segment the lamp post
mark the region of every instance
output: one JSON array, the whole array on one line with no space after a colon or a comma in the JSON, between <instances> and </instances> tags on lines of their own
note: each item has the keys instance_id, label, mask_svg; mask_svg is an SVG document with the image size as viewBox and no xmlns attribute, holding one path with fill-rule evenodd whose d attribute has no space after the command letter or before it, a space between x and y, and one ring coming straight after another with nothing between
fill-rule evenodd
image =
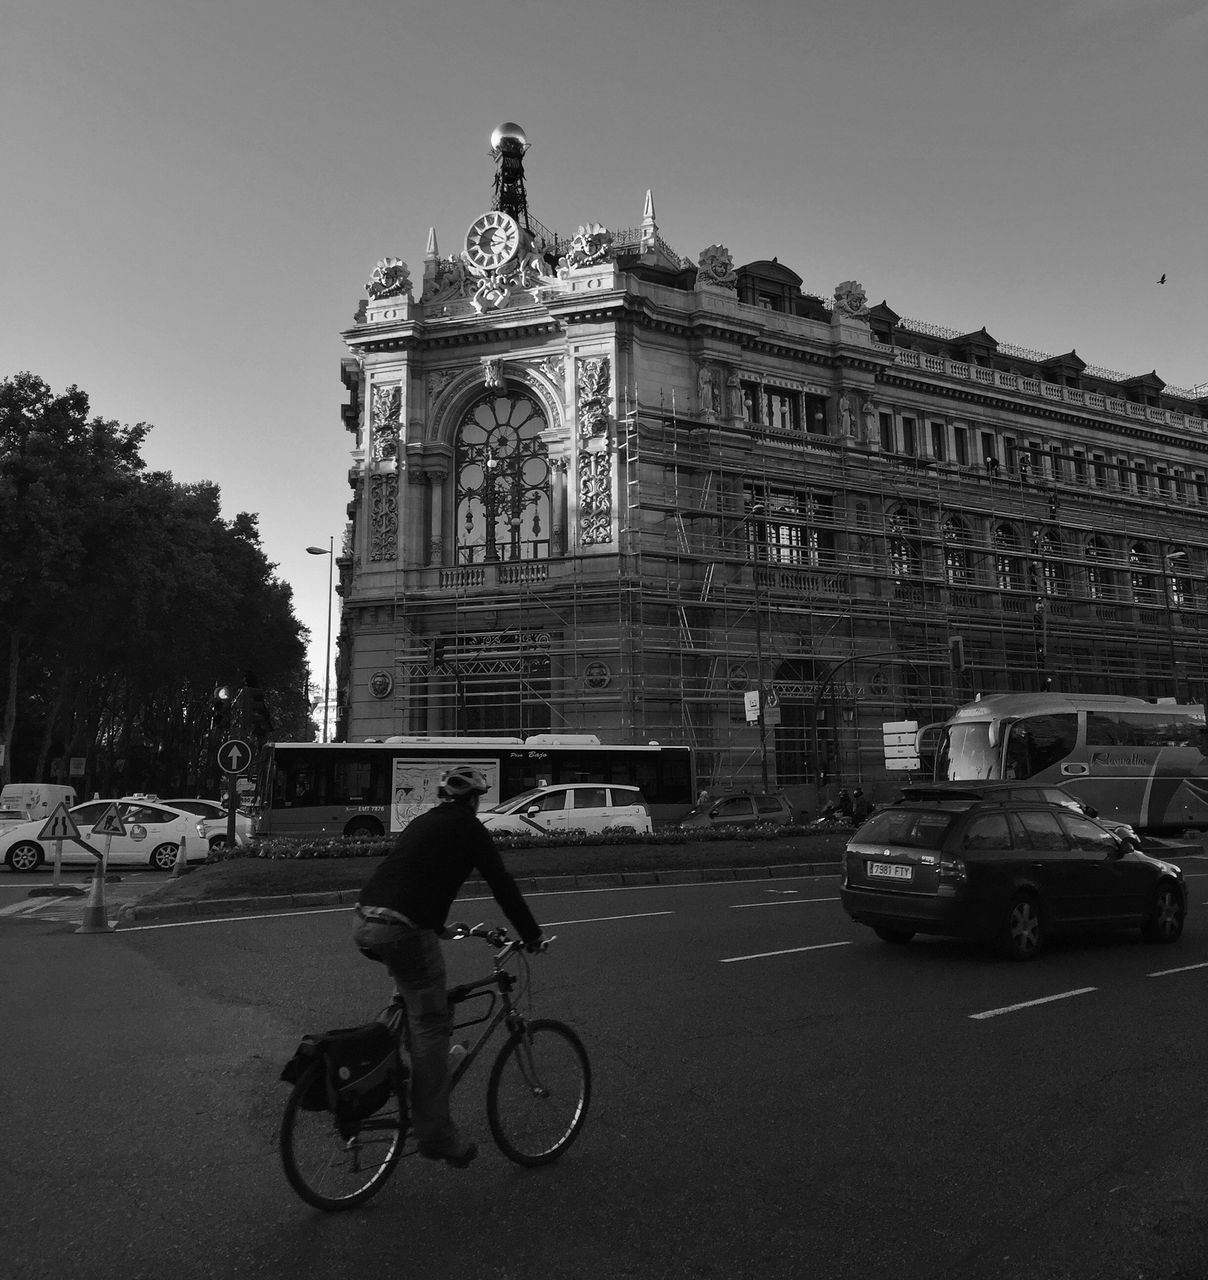
<instances>
[{"instance_id":1,"label":"lamp post","mask_svg":"<svg viewBox=\"0 0 1208 1280\"><path fill-rule=\"evenodd\" d=\"M334 557L334 536L329 536L329 549L309 545L306 549L308 553L314 555L326 555L329 559L329 576L326 600L327 622L325 660L324 694L323 743L328 741L329 696L330 686L331 654L331 601L333 581Z\"/></svg>"}]
</instances>

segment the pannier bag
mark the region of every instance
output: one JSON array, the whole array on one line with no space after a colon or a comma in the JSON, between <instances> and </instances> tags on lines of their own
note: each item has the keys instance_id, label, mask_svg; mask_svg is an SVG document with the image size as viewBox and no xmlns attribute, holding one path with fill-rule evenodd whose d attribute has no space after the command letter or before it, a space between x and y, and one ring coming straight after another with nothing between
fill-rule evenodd
<instances>
[{"instance_id":1,"label":"pannier bag","mask_svg":"<svg viewBox=\"0 0 1208 1280\"><path fill-rule=\"evenodd\" d=\"M292 1058L284 1066L280 1079L294 1085L318 1058L325 1068L317 1074L299 1105L304 1109L332 1111L341 1122L355 1123L379 1110L389 1098L393 1083L391 1073L384 1073L380 1079L366 1080L388 1055L396 1051L396 1042L390 1030L382 1022L372 1022L358 1027L332 1030L322 1034L304 1036Z\"/></svg>"}]
</instances>

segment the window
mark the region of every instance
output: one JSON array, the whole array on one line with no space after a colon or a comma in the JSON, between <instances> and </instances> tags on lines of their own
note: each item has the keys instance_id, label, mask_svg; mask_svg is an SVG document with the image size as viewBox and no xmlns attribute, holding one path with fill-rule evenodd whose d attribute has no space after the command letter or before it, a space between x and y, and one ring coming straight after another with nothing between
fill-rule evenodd
<instances>
[{"instance_id":1,"label":"window","mask_svg":"<svg viewBox=\"0 0 1208 1280\"><path fill-rule=\"evenodd\" d=\"M1136 492L1140 495L1144 495L1148 493L1149 483L1149 478L1146 463L1142 461L1138 461L1134 467L1136 487Z\"/></svg>"},{"instance_id":2,"label":"window","mask_svg":"<svg viewBox=\"0 0 1208 1280\"><path fill-rule=\"evenodd\" d=\"M981 435L981 445L982 459L988 470L996 472L998 465L998 453L996 437L991 433L984 431Z\"/></svg>"},{"instance_id":3,"label":"window","mask_svg":"<svg viewBox=\"0 0 1208 1280\"><path fill-rule=\"evenodd\" d=\"M750 423L757 424L761 422L762 390L761 385L754 381L742 380L740 385L743 407L743 419Z\"/></svg>"},{"instance_id":4,"label":"window","mask_svg":"<svg viewBox=\"0 0 1208 1280\"><path fill-rule=\"evenodd\" d=\"M970 822L963 839L963 847L967 850L983 850L1011 849L1013 844L1006 814L989 814L976 817Z\"/></svg>"},{"instance_id":5,"label":"window","mask_svg":"<svg viewBox=\"0 0 1208 1280\"><path fill-rule=\"evenodd\" d=\"M1130 582L1134 602L1138 604L1154 604L1160 599L1158 576L1156 572L1156 562L1149 548L1144 543L1131 543L1128 551Z\"/></svg>"},{"instance_id":6,"label":"window","mask_svg":"<svg viewBox=\"0 0 1208 1280\"><path fill-rule=\"evenodd\" d=\"M1066 575L1059 535L1051 530L1038 530L1033 538L1033 551L1036 558L1035 571L1037 593L1052 597L1066 595Z\"/></svg>"},{"instance_id":7,"label":"window","mask_svg":"<svg viewBox=\"0 0 1208 1280\"><path fill-rule=\"evenodd\" d=\"M1021 811L1014 814L1026 836L1028 845L1035 851L1052 852L1063 852L1068 850L1070 845L1054 814L1041 811Z\"/></svg>"},{"instance_id":8,"label":"window","mask_svg":"<svg viewBox=\"0 0 1208 1280\"><path fill-rule=\"evenodd\" d=\"M1166 576L1167 599L1171 608L1181 608L1189 604L1191 599L1190 582L1186 550L1174 549L1164 557L1164 569Z\"/></svg>"},{"instance_id":9,"label":"window","mask_svg":"<svg viewBox=\"0 0 1208 1280\"><path fill-rule=\"evenodd\" d=\"M957 426L954 430L955 460L959 466L969 466L969 434L967 428Z\"/></svg>"},{"instance_id":10,"label":"window","mask_svg":"<svg viewBox=\"0 0 1208 1280\"><path fill-rule=\"evenodd\" d=\"M945 461L947 457L946 427L944 423L932 421L930 425L930 436L931 454L937 461Z\"/></svg>"},{"instance_id":11,"label":"window","mask_svg":"<svg viewBox=\"0 0 1208 1280\"><path fill-rule=\"evenodd\" d=\"M943 544L944 564L946 581L953 586L966 585L971 579L968 550L966 550L969 539L968 527L963 519L957 516L947 516L943 521L941 529Z\"/></svg>"},{"instance_id":12,"label":"window","mask_svg":"<svg viewBox=\"0 0 1208 1280\"><path fill-rule=\"evenodd\" d=\"M1088 480L1087 458L1085 451L1076 449L1073 454L1073 472L1074 482L1079 485L1086 485Z\"/></svg>"},{"instance_id":13,"label":"window","mask_svg":"<svg viewBox=\"0 0 1208 1280\"><path fill-rule=\"evenodd\" d=\"M1166 467L1162 465L1157 465L1155 469L1155 480L1157 492L1159 496L1166 497L1170 497L1170 480L1168 471Z\"/></svg>"},{"instance_id":14,"label":"window","mask_svg":"<svg viewBox=\"0 0 1208 1280\"><path fill-rule=\"evenodd\" d=\"M1195 501L1202 504L1208 501L1208 484L1203 473L1193 473L1192 482Z\"/></svg>"},{"instance_id":15,"label":"window","mask_svg":"<svg viewBox=\"0 0 1208 1280\"><path fill-rule=\"evenodd\" d=\"M1101 538L1094 536L1087 540L1085 552L1088 595L1092 600L1105 600L1110 593L1110 574L1105 565L1109 558L1109 549Z\"/></svg>"},{"instance_id":16,"label":"window","mask_svg":"<svg viewBox=\"0 0 1208 1280\"><path fill-rule=\"evenodd\" d=\"M1092 470L1093 482L1097 487L1106 488L1108 483L1108 467L1105 455L1096 452L1092 457Z\"/></svg>"},{"instance_id":17,"label":"window","mask_svg":"<svg viewBox=\"0 0 1208 1280\"><path fill-rule=\"evenodd\" d=\"M569 794L573 797L573 808L578 809L595 809L608 807L608 799L606 787L591 787L589 788L577 788Z\"/></svg>"},{"instance_id":18,"label":"window","mask_svg":"<svg viewBox=\"0 0 1208 1280\"><path fill-rule=\"evenodd\" d=\"M1014 591L1023 589L1023 580L1020 542L1016 531L1008 525L1003 524L997 526L994 533L994 557L996 584L999 590Z\"/></svg>"},{"instance_id":19,"label":"window","mask_svg":"<svg viewBox=\"0 0 1208 1280\"><path fill-rule=\"evenodd\" d=\"M491 391L472 404L462 422L455 447L456 500L454 532L459 563L548 558L551 515L551 482L547 447L542 435L548 424L536 400L521 392L502 393Z\"/></svg>"},{"instance_id":20,"label":"window","mask_svg":"<svg viewBox=\"0 0 1208 1280\"><path fill-rule=\"evenodd\" d=\"M914 512L904 508L890 514L888 518L888 548L891 573L898 579L908 579L920 577L922 573L923 556L918 517Z\"/></svg>"},{"instance_id":21,"label":"window","mask_svg":"<svg viewBox=\"0 0 1208 1280\"><path fill-rule=\"evenodd\" d=\"M750 817L752 813L752 803L749 797L732 797L720 801L711 812L711 816L726 819L736 820Z\"/></svg>"},{"instance_id":22,"label":"window","mask_svg":"<svg viewBox=\"0 0 1208 1280\"><path fill-rule=\"evenodd\" d=\"M1014 437L1005 437L1003 442L1005 466L1008 473L1014 474L1018 465L1018 458L1016 444Z\"/></svg>"},{"instance_id":23,"label":"window","mask_svg":"<svg viewBox=\"0 0 1208 1280\"><path fill-rule=\"evenodd\" d=\"M891 454L896 453L896 445L893 414L885 412L879 413L880 447L882 452Z\"/></svg>"},{"instance_id":24,"label":"window","mask_svg":"<svg viewBox=\"0 0 1208 1280\"><path fill-rule=\"evenodd\" d=\"M745 489L744 500L748 515L747 526L748 557L754 561L816 567L832 562L834 550L834 519L832 495L818 495L810 493L752 486Z\"/></svg>"},{"instance_id":25,"label":"window","mask_svg":"<svg viewBox=\"0 0 1208 1280\"><path fill-rule=\"evenodd\" d=\"M801 394L792 390L770 386L764 386L764 394L765 424L773 429L784 431L801 431Z\"/></svg>"},{"instance_id":26,"label":"window","mask_svg":"<svg viewBox=\"0 0 1208 1280\"><path fill-rule=\"evenodd\" d=\"M1051 475L1054 482L1061 482L1065 480L1065 466L1061 446L1057 445L1051 445L1049 450Z\"/></svg>"},{"instance_id":27,"label":"window","mask_svg":"<svg viewBox=\"0 0 1208 1280\"><path fill-rule=\"evenodd\" d=\"M1077 745L1077 713L1070 712L1028 717L1011 726L1006 753L1007 776L1016 779L1027 779L1055 766L1070 755Z\"/></svg>"},{"instance_id":28,"label":"window","mask_svg":"<svg viewBox=\"0 0 1208 1280\"><path fill-rule=\"evenodd\" d=\"M1116 463L1117 481L1121 492L1129 492L1131 488L1131 473L1127 459L1122 457L1116 457Z\"/></svg>"},{"instance_id":29,"label":"window","mask_svg":"<svg viewBox=\"0 0 1208 1280\"><path fill-rule=\"evenodd\" d=\"M1119 854L1119 846L1115 837L1092 821L1078 815L1061 813L1058 817L1074 847L1079 852L1099 855L1105 858L1113 857Z\"/></svg>"},{"instance_id":30,"label":"window","mask_svg":"<svg viewBox=\"0 0 1208 1280\"><path fill-rule=\"evenodd\" d=\"M918 452L918 446L916 432L916 420L912 417L902 417L902 452L907 456L916 456Z\"/></svg>"}]
</instances>

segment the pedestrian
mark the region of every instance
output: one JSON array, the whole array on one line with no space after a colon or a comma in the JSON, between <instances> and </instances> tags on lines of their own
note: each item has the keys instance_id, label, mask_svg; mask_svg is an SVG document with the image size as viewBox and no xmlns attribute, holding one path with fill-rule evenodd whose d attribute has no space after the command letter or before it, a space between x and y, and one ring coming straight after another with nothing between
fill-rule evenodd
<instances>
[{"instance_id":1,"label":"pedestrian","mask_svg":"<svg viewBox=\"0 0 1208 1280\"><path fill-rule=\"evenodd\" d=\"M839 793L837 807L839 816L843 819L851 819L853 812L853 801L849 792L845 789L841 789Z\"/></svg>"},{"instance_id":2,"label":"pedestrian","mask_svg":"<svg viewBox=\"0 0 1208 1280\"><path fill-rule=\"evenodd\" d=\"M422 1156L465 1169L477 1154L477 1145L462 1136L449 1113L449 1047L452 1019L446 992L446 968L440 941L452 903L472 870L478 870L529 952L545 950L542 932L488 832L476 816L481 796L490 789L484 774L469 766L458 766L442 776L437 790L438 804L412 820L400 834L394 846L366 882L359 895L354 942L363 953L385 964L405 1005L410 1045L412 1122Z\"/></svg>"},{"instance_id":3,"label":"pedestrian","mask_svg":"<svg viewBox=\"0 0 1208 1280\"><path fill-rule=\"evenodd\" d=\"M852 796L852 816L855 822L863 822L869 815L871 811L871 805L861 788L856 787Z\"/></svg>"}]
</instances>

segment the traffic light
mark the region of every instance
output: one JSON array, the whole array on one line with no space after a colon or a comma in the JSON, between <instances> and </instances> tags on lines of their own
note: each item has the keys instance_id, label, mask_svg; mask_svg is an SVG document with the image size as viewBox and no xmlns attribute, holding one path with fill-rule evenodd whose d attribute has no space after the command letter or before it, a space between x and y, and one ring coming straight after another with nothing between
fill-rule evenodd
<instances>
[{"instance_id":1,"label":"traffic light","mask_svg":"<svg viewBox=\"0 0 1208 1280\"><path fill-rule=\"evenodd\" d=\"M253 735L264 740L269 737L272 731L273 725L263 691L259 686L256 676L248 670L245 674L245 685L248 698L249 713Z\"/></svg>"},{"instance_id":2,"label":"traffic light","mask_svg":"<svg viewBox=\"0 0 1208 1280\"><path fill-rule=\"evenodd\" d=\"M966 670L966 661L964 645L964 640L962 636L952 636L950 640L951 668L954 672L962 672Z\"/></svg>"},{"instance_id":3,"label":"traffic light","mask_svg":"<svg viewBox=\"0 0 1208 1280\"><path fill-rule=\"evenodd\" d=\"M231 718L231 704L229 692L225 687L216 690L211 703L211 732L224 732L229 729Z\"/></svg>"}]
</instances>

